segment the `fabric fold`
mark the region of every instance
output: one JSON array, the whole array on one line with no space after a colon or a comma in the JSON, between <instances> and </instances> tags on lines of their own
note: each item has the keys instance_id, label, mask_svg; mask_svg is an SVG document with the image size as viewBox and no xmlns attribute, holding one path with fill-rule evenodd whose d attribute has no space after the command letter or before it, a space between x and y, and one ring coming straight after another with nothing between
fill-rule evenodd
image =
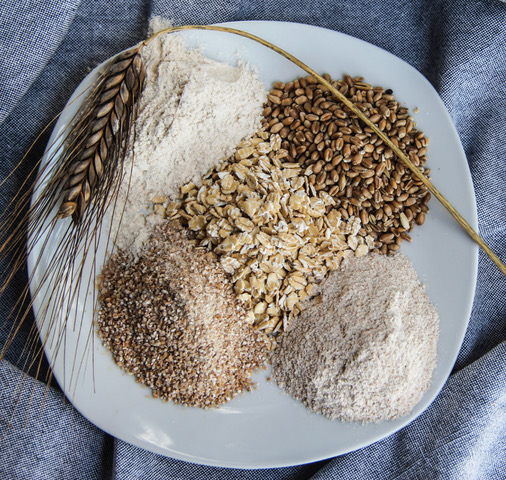
<instances>
[{"instance_id":1,"label":"fabric fold","mask_svg":"<svg viewBox=\"0 0 506 480\"><path fill-rule=\"evenodd\" d=\"M64 38L80 4L80 0L60 0L52 2L41 0L32 0L21 2L3 2L0 6L0 72L0 126L19 100L27 91L51 58Z\"/></svg>"}]
</instances>

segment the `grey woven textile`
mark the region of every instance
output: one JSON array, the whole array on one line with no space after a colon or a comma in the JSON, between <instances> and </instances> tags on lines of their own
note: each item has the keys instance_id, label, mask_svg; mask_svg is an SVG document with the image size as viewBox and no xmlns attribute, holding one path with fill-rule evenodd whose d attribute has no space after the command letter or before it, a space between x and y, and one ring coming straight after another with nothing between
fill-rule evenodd
<instances>
[{"instance_id":1,"label":"grey woven textile","mask_svg":"<svg viewBox=\"0 0 506 480\"><path fill-rule=\"evenodd\" d=\"M162 15L177 24L206 23L245 20L282 20L319 25L357 37L383 48L407 61L429 79L440 95L454 121L467 156L476 191L480 235L505 262L506 258L506 3L499 0L414 0L410 2L362 0L153 0L125 0L117 3L104 0L1 0L0 7L0 181L5 179L49 121L61 110L71 93L90 69L108 57L144 38L151 15ZM28 318L0 367L0 478L5 480L150 479L430 479L489 480L506 478L506 279L485 255L480 253L477 289L470 324L453 373L439 396L427 411L407 427L385 439L360 450L315 464L268 470L242 470L205 467L159 456L107 436L64 402L59 386L27 382L15 415L10 418L10 406L16 397L25 357L23 347L33 320ZM4 211L44 148L50 133L45 132L21 167L0 188L0 211ZM0 346L4 343L10 326L4 322L27 279L20 273L0 298Z\"/></svg>"}]
</instances>

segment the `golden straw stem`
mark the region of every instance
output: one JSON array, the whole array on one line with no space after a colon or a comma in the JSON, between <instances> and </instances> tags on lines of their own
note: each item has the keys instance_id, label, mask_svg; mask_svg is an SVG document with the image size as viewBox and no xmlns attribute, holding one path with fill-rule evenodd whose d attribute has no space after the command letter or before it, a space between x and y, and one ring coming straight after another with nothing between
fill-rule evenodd
<instances>
[{"instance_id":1,"label":"golden straw stem","mask_svg":"<svg viewBox=\"0 0 506 480\"><path fill-rule=\"evenodd\" d=\"M304 70L319 81L323 85L374 131L383 141L390 148L441 203L463 228L471 238L489 257L497 266L502 273L506 275L506 266L490 248L478 234L456 209L433 184L390 139L385 133L381 130L359 109L348 99L319 74L294 56L277 46L257 36L247 32L233 28L220 26L208 25L186 25L164 29L154 34L142 43L146 45L159 36L163 34L187 30L198 30L219 31L239 35L257 42L271 49L289 60Z\"/></svg>"}]
</instances>

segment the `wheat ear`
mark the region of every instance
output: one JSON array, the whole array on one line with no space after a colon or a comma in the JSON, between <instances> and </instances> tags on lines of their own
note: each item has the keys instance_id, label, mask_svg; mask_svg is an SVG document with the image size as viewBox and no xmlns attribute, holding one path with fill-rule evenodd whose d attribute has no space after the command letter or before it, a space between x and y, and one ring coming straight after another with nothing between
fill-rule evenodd
<instances>
[{"instance_id":1,"label":"wheat ear","mask_svg":"<svg viewBox=\"0 0 506 480\"><path fill-rule=\"evenodd\" d=\"M106 72L96 90L88 100L84 108L84 112L71 132L66 149L67 154L65 170L69 173L62 187L64 194L57 216L63 218L72 215L74 222L80 222L98 184L102 180L106 166L116 164L120 156L124 154L124 134L128 132L132 108L142 89L145 74L139 46L118 55Z\"/></svg>"}]
</instances>

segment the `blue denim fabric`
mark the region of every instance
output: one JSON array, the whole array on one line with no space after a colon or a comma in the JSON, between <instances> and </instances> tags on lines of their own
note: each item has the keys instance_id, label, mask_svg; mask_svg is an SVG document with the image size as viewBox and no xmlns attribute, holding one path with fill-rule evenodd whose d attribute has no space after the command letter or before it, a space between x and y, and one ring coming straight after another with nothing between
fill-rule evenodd
<instances>
[{"instance_id":1,"label":"blue denim fabric","mask_svg":"<svg viewBox=\"0 0 506 480\"><path fill-rule=\"evenodd\" d=\"M191 0L126 0L118 3L104 0L3 0L0 5L0 181L5 179L49 121L59 112L74 89L93 66L145 37L149 18L154 14L174 19L175 24L208 23L243 20L285 20L322 26L355 36L388 50L414 66L434 85L452 116L469 161L477 199L480 235L502 259L506 262L506 4L499 0L414 0L410 2L362 0ZM109 437L78 414L63 398L59 388L29 379L23 384L21 367L27 358L23 350L33 320L28 318L0 367L0 479L30 479L241 479L446 479L506 479L506 277L480 252L477 288L468 331L451 377L431 407L415 421L392 436L360 450L324 462L289 468L247 471L199 466L159 456ZM0 188L0 211L4 211L45 146L50 133L45 132L23 164ZM9 326L3 323L26 282L26 274L20 273L0 298L0 347L5 341ZM20 387L26 389L12 419L10 406Z\"/></svg>"}]
</instances>

